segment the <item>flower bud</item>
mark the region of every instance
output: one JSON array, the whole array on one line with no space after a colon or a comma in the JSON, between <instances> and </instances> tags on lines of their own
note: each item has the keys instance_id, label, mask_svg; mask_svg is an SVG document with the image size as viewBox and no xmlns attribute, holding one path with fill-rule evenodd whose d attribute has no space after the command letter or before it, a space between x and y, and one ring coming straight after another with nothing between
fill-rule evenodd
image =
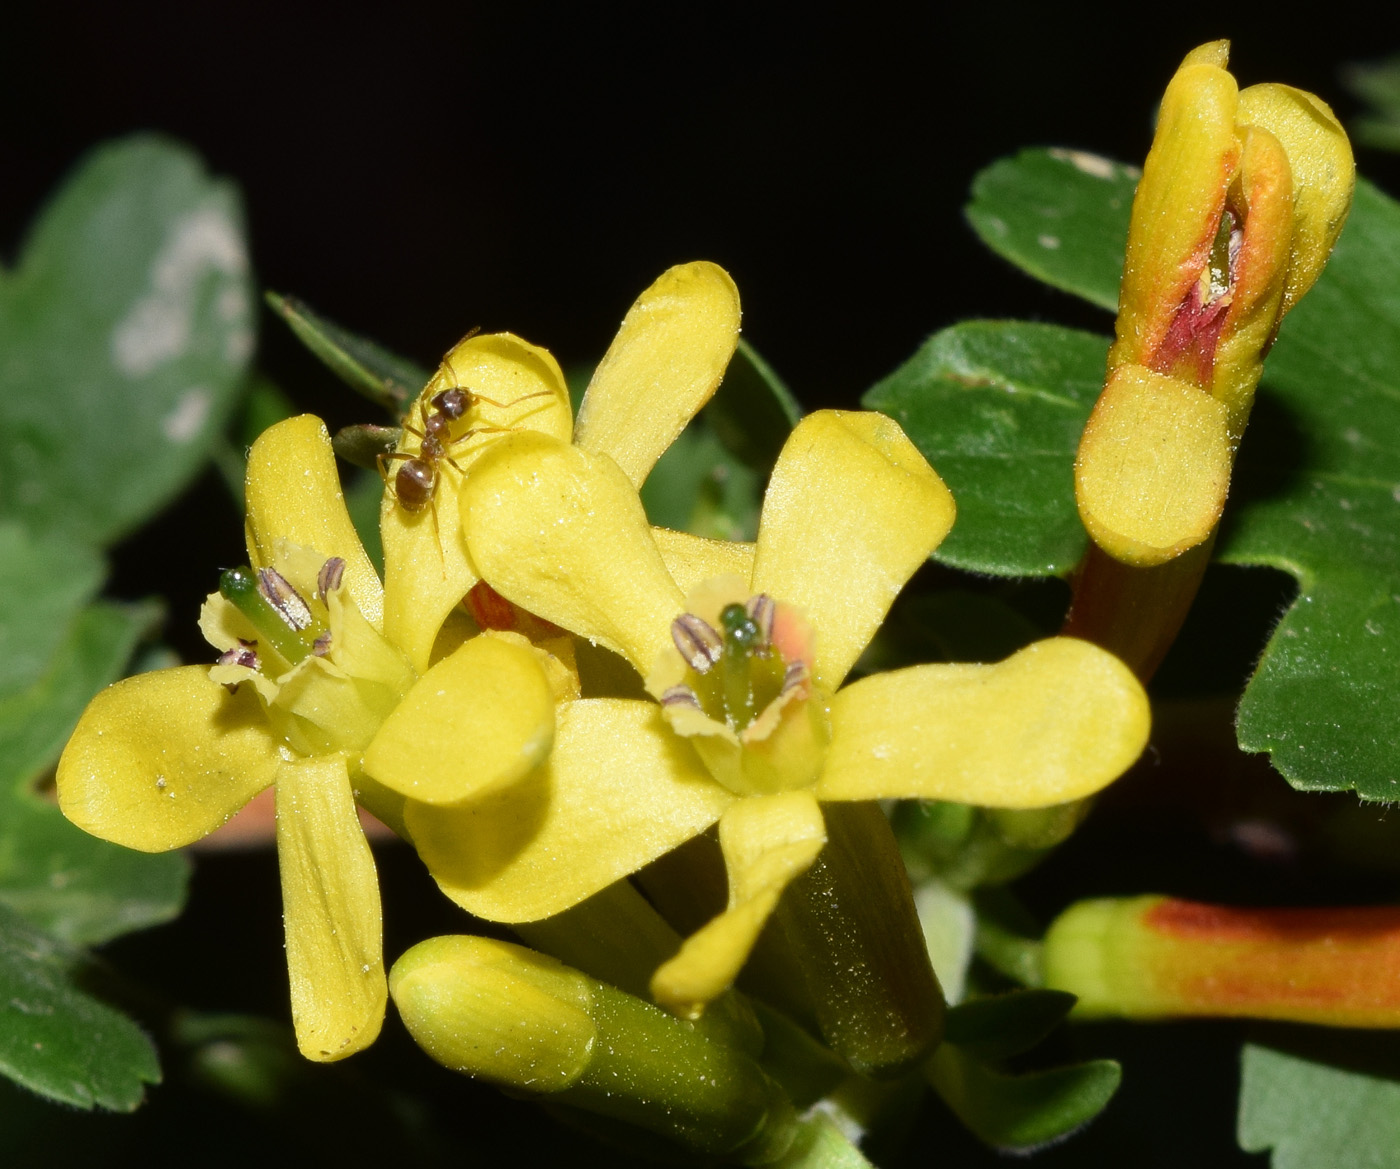
<instances>
[{"instance_id":1,"label":"flower bud","mask_svg":"<svg viewBox=\"0 0 1400 1169\"><path fill-rule=\"evenodd\" d=\"M523 947L485 938L448 935L418 944L397 961L389 977L390 992L413 1038L437 1061L452 1069L508 1088L549 1095L549 1099L662 1134L702 1154L727 1156L743 1164L762 1164L781 1156L795 1135L796 1112L776 1084L746 1054L712 1041L691 1026L652 1005Z\"/></svg>"},{"instance_id":2,"label":"flower bud","mask_svg":"<svg viewBox=\"0 0 1400 1169\"><path fill-rule=\"evenodd\" d=\"M1277 909L1244 909L1214 906L1157 896L1087 901L1071 907L1053 923L1045 939L1043 959L1047 986L1078 995L1078 1015L1153 1018L1176 1016L1223 1016L1273 1019L1353 1027L1397 1027L1400 1017L1400 907Z\"/></svg>"},{"instance_id":3,"label":"flower bud","mask_svg":"<svg viewBox=\"0 0 1400 1169\"><path fill-rule=\"evenodd\" d=\"M1240 92L1226 68L1228 41L1203 45L1188 55L1164 94L1156 135L1134 200L1116 328L1104 391L1086 427L1076 463L1076 492L1082 519L1096 543L1112 556L1141 568L1164 563L1208 539L1223 509L1235 450L1243 433L1266 354L1285 314L1318 277L1347 217L1354 185L1354 164L1345 132L1328 107L1313 95L1281 85L1258 85Z\"/></svg>"}]
</instances>

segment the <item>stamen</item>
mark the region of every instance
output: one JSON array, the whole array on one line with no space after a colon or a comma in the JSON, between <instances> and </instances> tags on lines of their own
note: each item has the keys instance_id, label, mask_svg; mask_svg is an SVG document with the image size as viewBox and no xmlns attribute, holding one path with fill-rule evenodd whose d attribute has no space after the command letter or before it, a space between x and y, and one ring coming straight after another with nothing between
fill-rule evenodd
<instances>
[{"instance_id":1,"label":"stamen","mask_svg":"<svg viewBox=\"0 0 1400 1169\"><path fill-rule=\"evenodd\" d=\"M309 606L291 584L273 568L258 569L258 590L292 630L300 632L311 624L312 616Z\"/></svg>"},{"instance_id":2,"label":"stamen","mask_svg":"<svg viewBox=\"0 0 1400 1169\"><path fill-rule=\"evenodd\" d=\"M257 644L245 642L240 639L240 645L225 651L218 657L216 665L234 665L256 670L261 666L256 653L248 646Z\"/></svg>"},{"instance_id":3,"label":"stamen","mask_svg":"<svg viewBox=\"0 0 1400 1169\"><path fill-rule=\"evenodd\" d=\"M661 700L663 707L689 706L699 711L703 709L695 692L685 685L677 685L669 688L663 693Z\"/></svg>"},{"instance_id":4,"label":"stamen","mask_svg":"<svg viewBox=\"0 0 1400 1169\"><path fill-rule=\"evenodd\" d=\"M705 673L719 660L724 648L723 638L707 623L691 613L683 613L673 621L671 631L674 644L684 660L698 673Z\"/></svg>"},{"instance_id":5,"label":"stamen","mask_svg":"<svg viewBox=\"0 0 1400 1169\"><path fill-rule=\"evenodd\" d=\"M771 596L764 594L757 594L749 599L745 607L748 615L758 629L760 644L764 647L770 646L776 608L776 604Z\"/></svg>"},{"instance_id":6,"label":"stamen","mask_svg":"<svg viewBox=\"0 0 1400 1169\"><path fill-rule=\"evenodd\" d=\"M783 679L781 693L786 694L792 690L806 683L808 676L808 670L805 662L799 659L787 664Z\"/></svg>"},{"instance_id":7,"label":"stamen","mask_svg":"<svg viewBox=\"0 0 1400 1169\"><path fill-rule=\"evenodd\" d=\"M323 657L330 652L331 646L331 635L328 629L314 640L312 647L312 656Z\"/></svg>"},{"instance_id":8,"label":"stamen","mask_svg":"<svg viewBox=\"0 0 1400 1169\"><path fill-rule=\"evenodd\" d=\"M317 586L318 596L323 603L327 601L328 594L341 586L346 563L343 558L333 557L326 561L318 574Z\"/></svg>"}]
</instances>

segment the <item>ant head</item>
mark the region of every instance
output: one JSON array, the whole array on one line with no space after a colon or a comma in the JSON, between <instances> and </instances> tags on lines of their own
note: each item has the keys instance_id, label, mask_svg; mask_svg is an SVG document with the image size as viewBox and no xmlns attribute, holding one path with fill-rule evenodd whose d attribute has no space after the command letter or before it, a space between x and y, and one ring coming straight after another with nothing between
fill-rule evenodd
<instances>
[{"instance_id":1,"label":"ant head","mask_svg":"<svg viewBox=\"0 0 1400 1169\"><path fill-rule=\"evenodd\" d=\"M451 388L437 393L431 398L430 403L439 413L448 419L455 421L463 416L471 404L471 397L468 391L458 388Z\"/></svg>"}]
</instances>

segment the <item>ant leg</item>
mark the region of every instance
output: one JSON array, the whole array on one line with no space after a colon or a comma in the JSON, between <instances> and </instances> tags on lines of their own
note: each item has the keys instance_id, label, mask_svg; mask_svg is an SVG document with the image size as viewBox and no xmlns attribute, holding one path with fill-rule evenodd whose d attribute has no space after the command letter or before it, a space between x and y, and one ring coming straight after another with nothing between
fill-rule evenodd
<instances>
[{"instance_id":1,"label":"ant leg","mask_svg":"<svg viewBox=\"0 0 1400 1169\"><path fill-rule=\"evenodd\" d=\"M473 399L490 404L499 408L506 408L527 400L543 396L553 396L553 391L544 390L524 395L508 402L502 402L471 391Z\"/></svg>"}]
</instances>

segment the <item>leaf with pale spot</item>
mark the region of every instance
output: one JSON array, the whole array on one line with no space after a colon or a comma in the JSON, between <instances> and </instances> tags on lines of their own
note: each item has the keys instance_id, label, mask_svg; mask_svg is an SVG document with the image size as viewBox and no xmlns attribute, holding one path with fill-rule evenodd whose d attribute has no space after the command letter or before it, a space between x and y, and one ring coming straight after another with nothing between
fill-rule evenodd
<instances>
[{"instance_id":1,"label":"leaf with pale spot","mask_svg":"<svg viewBox=\"0 0 1400 1169\"><path fill-rule=\"evenodd\" d=\"M239 199L231 184L211 179L194 153L166 139L140 136L98 147L75 171L32 227L14 269L0 273L0 479L0 514L39 529L101 546L128 532L176 495L201 466L230 413L254 346L254 302Z\"/></svg>"}]
</instances>

